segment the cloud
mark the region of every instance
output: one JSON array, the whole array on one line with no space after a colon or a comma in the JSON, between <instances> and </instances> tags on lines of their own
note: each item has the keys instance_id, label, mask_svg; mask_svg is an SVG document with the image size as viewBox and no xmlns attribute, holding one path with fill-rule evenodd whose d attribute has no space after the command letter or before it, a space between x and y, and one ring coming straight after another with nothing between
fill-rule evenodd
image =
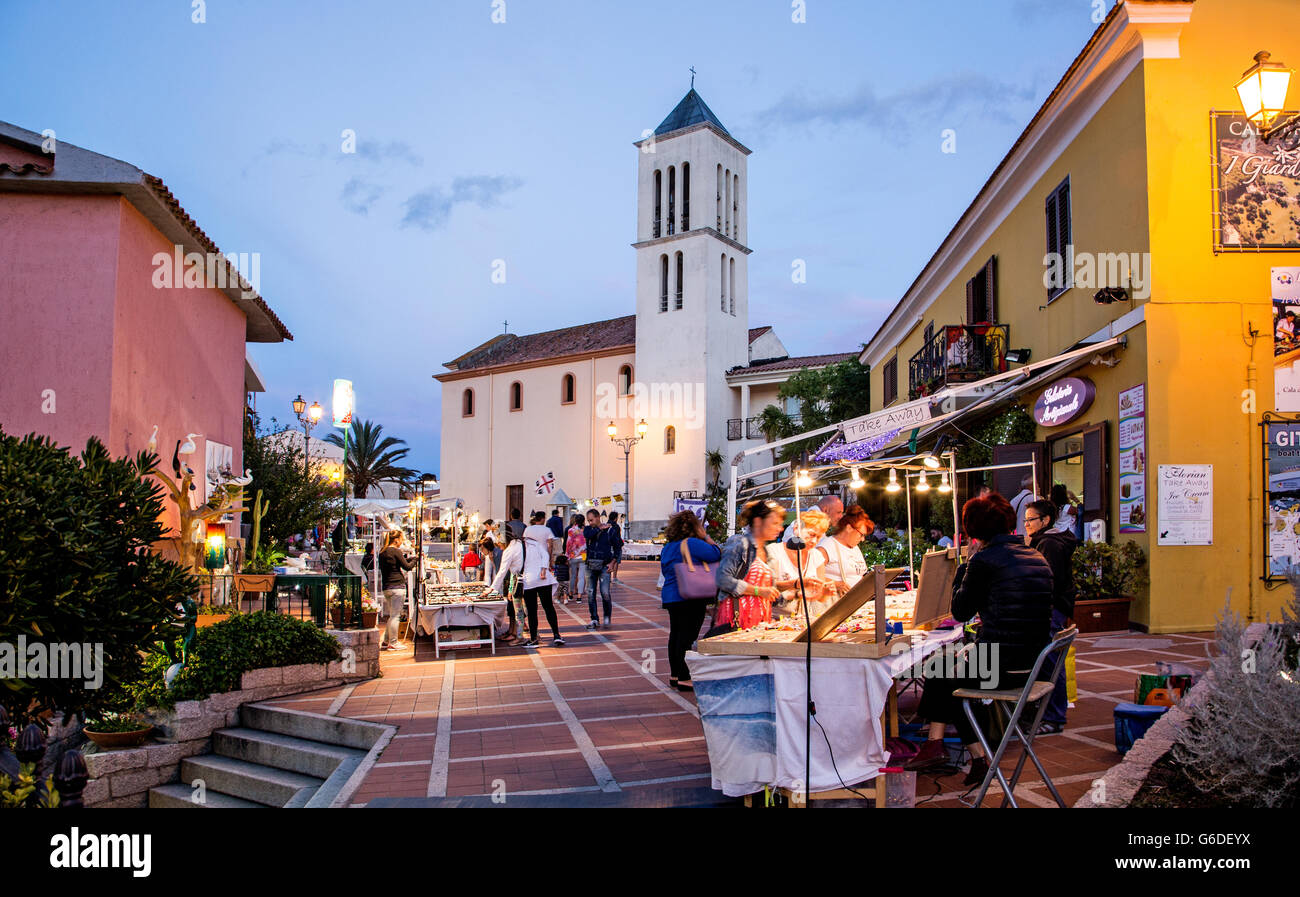
<instances>
[{"instance_id":1,"label":"cloud","mask_svg":"<svg viewBox=\"0 0 1300 897\"><path fill-rule=\"evenodd\" d=\"M395 140L382 144L376 141L364 140L358 140L356 156L370 162L382 163L392 161L404 161L414 166L422 165L423 159L413 151L409 144Z\"/></svg>"},{"instance_id":2,"label":"cloud","mask_svg":"<svg viewBox=\"0 0 1300 897\"><path fill-rule=\"evenodd\" d=\"M385 187L366 181L359 177L352 177L344 186L340 197L345 207L350 211L363 215L368 214L371 205L379 199L386 191Z\"/></svg>"},{"instance_id":3,"label":"cloud","mask_svg":"<svg viewBox=\"0 0 1300 897\"><path fill-rule=\"evenodd\" d=\"M494 207L503 195L520 187L522 183L521 179L504 176L474 176L454 179L449 190L436 187L430 187L411 196L404 204L406 212L401 222L402 227L415 226L427 231L437 230L445 224L455 206L463 204L472 204L482 208Z\"/></svg>"},{"instance_id":4,"label":"cloud","mask_svg":"<svg viewBox=\"0 0 1300 897\"><path fill-rule=\"evenodd\" d=\"M910 131L921 123L951 122L977 112L982 119L999 121L1008 124L1023 124L1023 116L1012 114L1008 108L1034 100L1035 91L1030 87L1006 83L975 75L954 75L887 96L881 96L869 85L864 85L851 95L826 98L813 98L792 94L757 114L760 128L777 128L819 124L840 125L865 125L873 130L894 134Z\"/></svg>"}]
</instances>

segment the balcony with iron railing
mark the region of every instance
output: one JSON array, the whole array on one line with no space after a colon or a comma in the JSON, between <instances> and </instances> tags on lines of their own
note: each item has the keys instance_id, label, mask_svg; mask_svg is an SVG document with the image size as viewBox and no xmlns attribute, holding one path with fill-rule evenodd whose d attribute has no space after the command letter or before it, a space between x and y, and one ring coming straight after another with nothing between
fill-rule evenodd
<instances>
[{"instance_id":1,"label":"balcony with iron railing","mask_svg":"<svg viewBox=\"0 0 1300 897\"><path fill-rule=\"evenodd\" d=\"M763 420L761 416L744 419L728 419L727 424L727 440L732 441L742 440L742 423L746 439L761 439L767 442L767 438L762 429ZM797 430L801 423L801 415L794 415L789 418Z\"/></svg>"},{"instance_id":2,"label":"balcony with iron railing","mask_svg":"<svg viewBox=\"0 0 1300 897\"><path fill-rule=\"evenodd\" d=\"M1009 324L978 324L974 325L949 325L939 328L909 360L909 400L928 395L953 384L974 382L1005 371L1007 367L1006 353L1009 342Z\"/></svg>"}]
</instances>

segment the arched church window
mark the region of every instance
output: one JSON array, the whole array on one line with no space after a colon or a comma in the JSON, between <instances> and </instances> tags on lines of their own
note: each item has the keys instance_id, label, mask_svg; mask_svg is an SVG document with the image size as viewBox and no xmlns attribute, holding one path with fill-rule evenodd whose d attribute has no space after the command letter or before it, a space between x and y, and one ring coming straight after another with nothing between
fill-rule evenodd
<instances>
[{"instance_id":1,"label":"arched church window","mask_svg":"<svg viewBox=\"0 0 1300 897\"><path fill-rule=\"evenodd\" d=\"M735 296L735 257L729 258L729 273L728 280L730 307L730 314L736 315Z\"/></svg>"},{"instance_id":2,"label":"arched church window","mask_svg":"<svg viewBox=\"0 0 1300 897\"><path fill-rule=\"evenodd\" d=\"M689 223L690 205L690 168L689 163L684 162L682 165L682 202L681 231L688 231L690 227Z\"/></svg>"},{"instance_id":3,"label":"arched church window","mask_svg":"<svg viewBox=\"0 0 1300 897\"><path fill-rule=\"evenodd\" d=\"M670 454L675 453L675 442L676 432L674 426L669 426L665 428L664 445L664 454Z\"/></svg>"},{"instance_id":4,"label":"arched church window","mask_svg":"<svg viewBox=\"0 0 1300 897\"><path fill-rule=\"evenodd\" d=\"M721 310L725 313L727 310L727 261L725 253L720 255L720 292Z\"/></svg>"},{"instance_id":5,"label":"arched church window","mask_svg":"<svg viewBox=\"0 0 1300 897\"><path fill-rule=\"evenodd\" d=\"M654 171L653 184L654 196L653 205L652 238L659 238L661 234L662 172L658 169Z\"/></svg>"},{"instance_id":6,"label":"arched church window","mask_svg":"<svg viewBox=\"0 0 1300 897\"><path fill-rule=\"evenodd\" d=\"M470 417L474 416L474 394L473 390L468 388L463 391L462 398L462 417Z\"/></svg>"},{"instance_id":7,"label":"arched church window","mask_svg":"<svg viewBox=\"0 0 1300 897\"><path fill-rule=\"evenodd\" d=\"M511 384L510 391L510 411L518 411L522 410L522 387L520 382L516 381Z\"/></svg>"},{"instance_id":8,"label":"arched church window","mask_svg":"<svg viewBox=\"0 0 1300 897\"><path fill-rule=\"evenodd\" d=\"M676 172L674 167L670 166L668 171L667 214L667 235L673 235L675 232L675 208Z\"/></svg>"},{"instance_id":9,"label":"arched church window","mask_svg":"<svg viewBox=\"0 0 1300 897\"><path fill-rule=\"evenodd\" d=\"M630 395L633 379L633 372L630 365L624 365L619 369L618 382L618 392L620 396Z\"/></svg>"},{"instance_id":10,"label":"arched church window","mask_svg":"<svg viewBox=\"0 0 1300 897\"><path fill-rule=\"evenodd\" d=\"M575 377L571 374L566 374L562 380L562 404L573 404L576 399L576 384Z\"/></svg>"},{"instance_id":11,"label":"arched church window","mask_svg":"<svg viewBox=\"0 0 1300 897\"><path fill-rule=\"evenodd\" d=\"M660 259L659 309L660 313L668 311L668 256L665 254L661 254Z\"/></svg>"},{"instance_id":12,"label":"arched church window","mask_svg":"<svg viewBox=\"0 0 1300 897\"><path fill-rule=\"evenodd\" d=\"M675 310L681 310L683 307L683 253L679 250L675 255L676 276L675 285Z\"/></svg>"}]
</instances>

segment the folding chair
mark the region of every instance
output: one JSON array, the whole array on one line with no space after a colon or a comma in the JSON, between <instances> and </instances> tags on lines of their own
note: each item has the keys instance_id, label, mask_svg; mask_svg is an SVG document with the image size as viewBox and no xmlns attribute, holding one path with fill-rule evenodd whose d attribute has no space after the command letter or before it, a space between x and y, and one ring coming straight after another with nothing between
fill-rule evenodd
<instances>
[{"instance_id":1,"label":"folding chair","mask_svg":"<svg viewBox=\"0 0 1300 897\"><path fill-rule=\"evenodd\" d=\"M1056 634L1052 642L1040 652L1023 688L996 690L974 689L958 689L952 693L962 700L963 709L986 756L990 757L988 771L971 806L979 807L995 775L1006 796L1001 806L1018 808L1013 793L1023 769L1026 757L1032 760L1045 784L1060 807L1066 805L1033 750L1032 743L1039 729L1057 679L1061 675L1067 650L1079 632L1073 626ZM987 739L975 716L972 701L993 701L993 706L1001 708L1014 704L996 752L991 752ZM1000 763L1013 735L1020 741L1023 751L1009 783L1000 769ZM1033 702L1039 702L1027 737L1020 726L1020 720L1027 707ZM1050 678L1039 682L1038 675L1052 652L1058 652Z\"/></svg>"}]
</instances>

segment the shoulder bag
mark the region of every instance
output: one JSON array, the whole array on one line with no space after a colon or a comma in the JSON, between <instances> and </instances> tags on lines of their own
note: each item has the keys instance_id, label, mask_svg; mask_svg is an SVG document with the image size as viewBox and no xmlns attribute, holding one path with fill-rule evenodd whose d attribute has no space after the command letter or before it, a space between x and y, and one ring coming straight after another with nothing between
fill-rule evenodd
<instances>
[{"instance_id":1,"label":"shoulder bag","mask_svg":"<svg viewBox=\"0 0 1300 897\"><path fill-rule=\"evenodd\" d=\"M694 564L689 550L688 539L683 539L680 544L684 561L674 564L673 569L679 594L686 599L706 599L715 597L717 593L715 574L707 563Z\"/></svg>"}]
</instances>

